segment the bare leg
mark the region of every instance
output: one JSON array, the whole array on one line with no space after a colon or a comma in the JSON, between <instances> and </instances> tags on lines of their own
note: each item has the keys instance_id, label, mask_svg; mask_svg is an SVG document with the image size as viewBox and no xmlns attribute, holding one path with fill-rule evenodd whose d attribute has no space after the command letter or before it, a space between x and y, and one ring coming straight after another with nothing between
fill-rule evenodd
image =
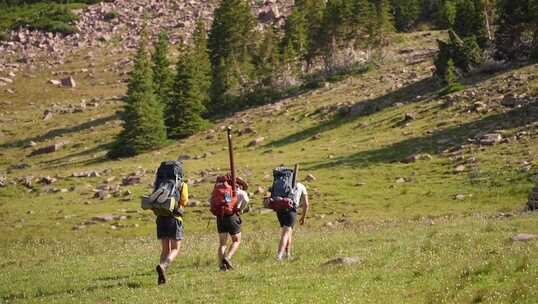
<instances>
[{"instance_id":1,"label":"bare leg","mask_svg":"<svg viewBox=\"0 0 538 304\"><path fill-rule=\"evenodd\" d=\"M167 258L171 250L171 240L167 239L162 239L161 241L162 247L162 249L160 257L160 261L156 268L156 270L158 274L158 285L164 284L166 283L166 279L165 272L167 265Z\"/></svg>"},{"instance_id":2,"label":"bare leg","mask_svg":"<svg viewBox=\"0 0 538 304\"><path fill-rule=\"evenodd\" d=\"M292 228L291 227L283 226L281 230L281 237L278 248L278 254L277 259L281 260L288 245L289 240L291 233Z\"/></svg>"},{"instance_id":3,"label":"bare leg","mask_svg":"<svg viewBox=\"0 0 538 304\"><path fill-rule=\"evenodd\" d=\"M162 264L165 260L169 253L171 249L170 239L162 239L161 241L162 245L162 249L160 257L160 263Z\"/></svg>"},{"instance_id":4,"label":"bare leg","mask_svg":"<svg viewBox=\"0 0 538 304\"><path fill-rule=\"evenodd\" d=\"M161 258L160 265L165 269L173 262L178 255L180 251L181 242L180 240L168 239L164 239L162 240L163 246L163 251L161 255Z\"/></svg>"},{"instance_id":5,"label":"bare leg","mask_svg":"<svg viewBox=\"0 0 538 304\"><path fill-rule=\"evenodd\" d=\"M228 233L219 233L219 240L218 255L219 267L221 267L223 266L222 262L225 254L227 245Z\"/></svg>"},{"instance_id":6,"label":"bare leg","mask_svg":"<svg viewBox=\"0 0 538 304\"><path fill-rule=\"evenodd\" d=\"M231 236L232 242L232 243L229 249L227 256L228 259L231 259L237 250L240 244L241 240L241 233L237 233L237 234Z\"/></svg>"},{"instance_id":7,"label":"bare leg","mask_svg":"<svg viewBox=\"0 0 538 304\"><path fill-rule=\"evenodd\" d=\"M293 230L291 227L288 234L288 239L285 250L287 259L288 258L290 258L291 254L292 244L292 240Z\"/></svg>"},{"instance_id":8,"label":"bare leg","mask_svg":"<svg viewBox=\"0 0 538 304\"><path fill-rule=\"evenodd\" d=\"M179 254L180 253L181 241L182 240L170 240L171 248L167 257L167 258L169 261L169 263L172 263Z\"/></svg>"}]
</instances>

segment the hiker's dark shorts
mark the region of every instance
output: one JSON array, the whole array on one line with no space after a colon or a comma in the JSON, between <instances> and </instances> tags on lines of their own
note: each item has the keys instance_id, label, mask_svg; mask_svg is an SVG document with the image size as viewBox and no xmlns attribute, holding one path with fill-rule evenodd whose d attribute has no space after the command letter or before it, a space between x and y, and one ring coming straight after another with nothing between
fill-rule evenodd
<instances>
[{"instance_id":1,"label":"hiker's dark shorts","mask_svg":"<svg viewBox=\"0 0 538 304\"><path fill-rule=\"evenodd\" d=\"M294 209L290 209L288 210L279 210L275 213L277 213L278 220L280 224L280 227L288 227L293 228L295 224L297 215L297 211Z\"/></svg>"},{"instance_id":2,"label":"hiker's dark shorts","mask_svg":"<svg viewBox=\"0 0 538 304\"><path fill-rule=\"evenodd\" d=\"M165 239L182 240L184 236L183 223L174 217L164 216L157 216L156 222L157 228L157 239Z\"/></svg>"},{"instance_id":3,"label":"hiker's dark shorts","mask_svg":"<svg viewBox=\"0 0 538 304\"><path fill-rule=\"evenodd\" d=\"M227 233L231 235L235 235L241 232L241 229L240 231L242 221L240 217L239 216L234 214L235 215L226 215L222 217L217 217L217 225L218 233Z\"/></svg>"}]
</instances>

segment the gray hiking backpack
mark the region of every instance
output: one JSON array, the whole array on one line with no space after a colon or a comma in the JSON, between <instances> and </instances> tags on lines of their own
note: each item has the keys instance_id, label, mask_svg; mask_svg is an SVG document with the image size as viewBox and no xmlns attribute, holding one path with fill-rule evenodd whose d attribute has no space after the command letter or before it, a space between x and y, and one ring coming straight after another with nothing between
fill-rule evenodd
<instances>
[{"instance_id":1,"label":"gray hiking backpack","mask_svg":"<svg viewBox=\"0 0 538 304\"><path fill-rule=\"evenodd\" d=\"M282 198L286 198L291 200L296 207L297 203L295 200L295 191L293 185L293 180L294 172L292 169L284 167L278 167L273 170L273 174L274 180L271 189L271 198L275 200Z\"/></svg>"},{"instance_id":2,"label":"gray hiking backpack","mask_svg":"<svg viewBox=\"0 0 538 304\"><path fill-rule=\"evenodd\" d=\"M155 215L169 216L180 215L182 213L179 207L179 202L183 181L183 163L176 161L166 161L161 163L157 171L156 178L154 184L154 192L148 196L144 196L142 200L142 209L147 210L152 210Z\"/></svg>"}]
</instances>

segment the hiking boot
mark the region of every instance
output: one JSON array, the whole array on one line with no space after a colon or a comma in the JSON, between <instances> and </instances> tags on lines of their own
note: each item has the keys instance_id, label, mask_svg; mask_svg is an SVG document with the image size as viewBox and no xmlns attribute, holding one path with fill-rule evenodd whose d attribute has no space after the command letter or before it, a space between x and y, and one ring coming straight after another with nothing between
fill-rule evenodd
<instances>
[{"instance_id":1,"label":"hiking boot","mask_svg":"<svg viewBox=\"0 0 538 304\"><path fill-rule=\"evenodd\" d=\"M233 267L229 259L230 258L224 257L222 261L223 266L228 270L232 270L233 268Z\"/></svg>"},{"instance_id":2,"label":"hiking boot","mask_svg":"<svg viewBox=\"0 0 538 304\"><path fill-rule=\"evenodd\" d=\"M165 270L164 269L161 265L157 265L156 268L156 270L158 274L158 285L165 284L166 282Z\"/></svg>"},{"instance_id":3,"label":"hiking boot","mask_svg":"<svg viewBox=\"0 0 538 304\"><path fill-rule=\"evenodd\" d=\"M285 254L284 258L287 260L292 260L292 257L291 252L285 252Z\"/></svg>"},{"instance_id":4,"label":"hiking boot","mask_svg":"<svg viewBox=\"0 0 538 304\"><path fill-rule=\"evenodd\" d=\"M227 272L227 269L225 265L220 265L220 267L219 267L221 271L225 272L226 270Z\"/></svg>"}]
</instances>

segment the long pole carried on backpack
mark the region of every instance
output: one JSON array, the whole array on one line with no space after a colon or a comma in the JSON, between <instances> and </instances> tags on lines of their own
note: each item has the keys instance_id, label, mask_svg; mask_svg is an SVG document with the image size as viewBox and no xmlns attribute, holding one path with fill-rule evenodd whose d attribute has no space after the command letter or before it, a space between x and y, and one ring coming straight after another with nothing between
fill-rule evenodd
<instances>
[{"instance_id":1,"label":"long pole carried on backpack","mask_svg":"<svg viewBox=\"0 0 538 304\"><path fill-rule=\"evenodd\" d=\"M236 182L235 167L233 151L232 135L230 126L228 126L227 129L228 146L229 152L230 167L232 179L232 182L233 196L236 196L237 191L236 190Z\"/></svg>"},{"instance_id":2,"label":"long pole carried on backpack","mask_svg":"<svg viewBox=\"0 0 538 304\"><path fill-rule=\"evenodd\" d=\"M297 184L298 175L299 169L299 164L295 164L294 168L294 172L292 182L292 184L294 188L294 190Z\"/></svg>"}]
</instances>

